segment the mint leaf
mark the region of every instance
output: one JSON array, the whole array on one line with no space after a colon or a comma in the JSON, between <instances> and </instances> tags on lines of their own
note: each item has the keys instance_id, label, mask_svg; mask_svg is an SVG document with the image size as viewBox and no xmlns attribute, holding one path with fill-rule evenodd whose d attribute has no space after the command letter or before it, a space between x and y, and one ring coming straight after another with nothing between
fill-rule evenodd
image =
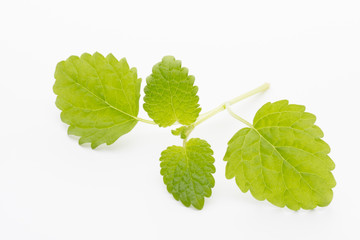
<instances>
[{"instance_id":1,"label":"mint leaf","mask_svg":"<svg viewBox=\"0 0 360 240\"><path fill-rule=\"evenodd\" d=\"M181 61L177 60L171 56L165 56L162 60L153 67L151 75L147 79L147 84L144 90L145 94L143 107L148 114L159 126L164 127L170 126L176 122L176 121L184 125L189 125L196 121L200 111L199 104L198 105L199 98L197 95L198 88L194 84L195 79L193 75L188 75L188 69L181 66Z\"/></svg>"},{"instance_id":2,"label":"mint leaf","mask_svg":"<svg viewBox=\"0 0 360 240\"><path fill-rule=\"evenodd\" d=\"M333 162L328 155L330 148L322 139L323 133L319 127L314 125L316 118L313 114L305 112L305 107L300 105L288 104L287 99L273 103L266 103L256 114L252 128L244 128L237 132L228 143L228 148L224 159L227 163L226 168L226 176L229 180L234 177L239 188L244 192L250 191L257 200L266 200L275 205L281 207L286 206L292 210L305 209L313 209L318 206L326 206L331 202L333 195L332 188L337 184L331 172L335 166Z\"/></svg>"},{"instance_id":3,"label":"mint leaf","mask_svg":"<svg viewBox=\"0 0 360 240\"><path fill-rule=\"evenodd\" d=\"M204 204L204 197L210 197L212 192L210 189L214 187L215 183L212 173L215 173L214 160L212 156L213 152L211 149L209 144L204 140L194 138L187 141L185 147L177 146L171 146L162 152L160 160L161 172L164 182L167 186L167 190L173 195L176 200L180 200L184 205L188 207L191 205L198 209L202 209Z\"/></svg>"},{"instance_id":4,"label":"mint leaf","mask_svg":"<svg viewBox=\"0 0 360 240\"><path fill-rule=\"evenodd\" d=\"M181 139L186 139L191 132L194 128L194 126L192 125L188 126L182 126L174 130L171 130L171 133L176 136L180 136Z\"/></svg>"},{"instance_id":5,"label":"mint leaf","mask_svg":"<svg viewBox=\"0 0 360 240\"><path fill-rule=\"evenodd\" d=\"M121 136L133 129L137 122L137 116L139 109L139 103L141 79L137 79L137 72L135 68L130 69L125 57L119 61L110 53L106 58L99 53L92 55L85 53L81 57L73 56L69 57L66 61L62 61L57 64L55 75L56 81L53 88L54 92L57 96L56 105L62 111L61 116L62 121L70 125L67 132L72 135L80 136L79 144L90 142L93 149L103 143L105 143L109 145L113 143Z\"/></svg>"}]
</instances>

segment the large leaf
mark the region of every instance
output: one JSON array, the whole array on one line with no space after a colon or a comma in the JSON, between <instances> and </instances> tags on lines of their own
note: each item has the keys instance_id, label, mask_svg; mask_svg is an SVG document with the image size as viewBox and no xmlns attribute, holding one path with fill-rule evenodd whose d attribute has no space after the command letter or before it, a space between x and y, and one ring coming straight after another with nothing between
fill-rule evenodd
<instances>
[{"instance_id":1,"label":"large leaf","mask_svg":"<svg viewBox=\"0 0 360 240\"><path fill-rule=\"evenodd\" d=\"M200 111L199 104L198 105L199 98L197 95L198 88L194 84L195 77L188 74L188 69L181 66L181 61L177 60L171 56L165 56L162 60L153 67L151 75L147 79L147 84L144 90L145 91L144 104L144 108L148 114L159 126L164 127L170 126L177 121L178 122L184 125L189 125L196 121Z\"/></svg>"},{"instance_id":2,"label":"large leaf","mask_svg":"<svg viewBox=\"0 0 360 240\"><path fill-rule=\"evenodd\" d=\"M68 134L80 136L79 143L91 142L91 147L95 148L102 143L111 144L116 141L119 137L129 132L137 124L137 116L139 109L139 103L141 79L137 79L137 72L135 68L130 69L125 58L119 61L110 53L106 58L99 53L92 55L85 53L80 58L76 56L71 56L65 61L59 62L56 68L55 75L56 80L53 89L57 96L56 103L57 107L62 110L61 117L62 121L70 125L68 129Z\"/></svg>"},{"instance_id":3,"label":"large leaf","mask_svg":"<svg viewBox=\"0 0 360 240\"><path fill-rule=\"evenodd\" d=\"M228 143L228 148L224 159L227 163L226 168L226 176L229 180L234 177L239 188L244 192L250 191L257 200L267 200L273 204L280 207L286 206L292 210L305 209L312 209L318 206L327 206L333 198L332 188L337 184L331 172L335 166L333 162L328 155L330 148L322 139L323 133L319 127L314 125L316 118L313 114L305 112L305 106L289 104L287 99L273 103L267 103L258 111L254 119L252 128L244 128L237 132Z\"/></svg>"},{"instance_id":4,"label":"large leaf","mask_svg":"<svg viewBox=\"0 0 360 240\"><path fill-rule=\"evenodd\" d=\"M161 153L161 174L169 192L173 195L176 200L180 200L185 206L190 206L191 204L198 209L202 209L204 204L204 197L210 197L212 192L211 189L215 186L215 181L212 175L215 171L214 163L214 159L212 156L213 152L211 149L209 144L204 140L195 138L189 140L184 147L174 146L169 147Z\"/></svg>"}]
</instances>

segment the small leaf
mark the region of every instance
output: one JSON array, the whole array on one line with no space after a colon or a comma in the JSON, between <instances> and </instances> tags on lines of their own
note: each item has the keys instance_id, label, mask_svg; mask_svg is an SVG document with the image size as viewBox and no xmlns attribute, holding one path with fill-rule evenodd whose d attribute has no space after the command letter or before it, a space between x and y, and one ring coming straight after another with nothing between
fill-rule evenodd
<instances>
[{"instance_id":1,"label":"small leaf","mask_svg":"<svg viewBox=\"0 0 360 240\"><path fill-rule=\"evenodd\" d=\"M268 103L258 110L253 123L253 128L244 128L237 132L228 143L228 148L224 159L227 163L226 168L226 176L229 180L234 177L239 188L244 192L250 191L257 200L266 200L275 205L281 207L286 206L292 210L305 209L313 209L318 206L327 206L333 198L332 188L337 184L331 172L335 166L333 162L328 155L330 148L322 139L323 133L319 127L314 125L316 118L313 114L305 112L305 107L300 105L288 104L287 99L273 103Z\"/></svg>"},{"instance_id":2,"label":"small leaf","mask_svg":"<svg viewBox=\"0 0 360 240\"><path fill-rule=\"evenodd\" d=\"M202 209L204 204L204 197L210 197L212 192L210 189L214 187L215 183L212 173L215 173L214 160L212 156L213 152L211 149L209 144L204 140L195 138L189 140L184 147L178 146L171 146L162 152L160 160L161 172L164 182L167 186L167 190L173 195L176 200L180 200L184 205L188 207L191 205L198 209Z\"/></svg>"},{"instance_id":3,"label":"small leaf","mask_svg":"<svg viewBox=\"0 0 360 240\"><path fill-rule=\"evenodd\" d=\"M143 107L148 114L159 126L164 127L170 126L176 122L176 121L184 125L189 125L196 121L200 111L199 104L198 105L199 98L197 95L198 88L194 84L195 79L193 75L188 75L188 69L181 67L181 61L177 60L171 56L165 56L162 60L153 67L151 75L147 79L147 84L144 90L145 94Z\"/></svg>"},{"instance_id":4,"label":"small leaf","mask_svg":"<svg viewBox=\"0 0 360 240\"><path fill-rule=\"evenodd\" d=\"M192 125L188 126L182 126L174 130L171 130L171 133L176 136L180 136L181 139L186 139L191 132L194 128L194 126Z\"/></svg>"},{"instance_id":5,"label":"small leaf","mask_svg":"<svg viewBox=\"0 0 360 240\"><path fill-rule=\"evenodd\" d=\"M85 53L81 57L73 56L69 57L66 61L62 61L57 64L55 75L56 81L53 88L54 92L57 96L56 103L57 107L62 110L61 117L62 121L70 125L68 129L68 134L80 136L79 143L82 144L87 142L91 143L91 147L94 148L103 143L110 144L114 143L118 138L133 129L137 122L137 116L139 109L139 103L141 79L137 79L137 72L135 68L130 69L125 58L119 61L110 53L106 58L99 53L92 55Z\"/></svg>"}]
</instances>

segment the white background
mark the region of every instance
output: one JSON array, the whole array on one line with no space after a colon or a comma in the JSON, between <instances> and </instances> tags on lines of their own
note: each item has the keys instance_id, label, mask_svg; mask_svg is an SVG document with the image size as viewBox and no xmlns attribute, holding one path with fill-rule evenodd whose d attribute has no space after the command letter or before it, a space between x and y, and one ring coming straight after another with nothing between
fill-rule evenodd
<instances>
[{"instance_id":1,"label":"white background","mask_svg":"<svg viewBox=\"0 0 360 240\"><path fill-rule=\"evenodd\" d=\"M359 239L360 209L359 109L360 53L360 2L343 0L261 1L149 1L65 1L9 1L1 0L0 5L0 222L0 240L87 239L306 239ZM79 146L76 137L66 136L67 126L61 122L52 89L56 63L70 56L95 51L105 54L112 53L118 58L126 57L131 66L137 67L139 76L144 79L150 74L152 66L164 56L170 54L181 60L196 78L202 109L206 111L265 82L271 83L271 90L236 104L232 110L250 121L258 108L268 101L288 99L293 103L306 105L308 111L317 114L317 123L325 133L324 139L332 148L330 155L336 164L334 174L337 181L333 202L326 208L295 212L255 200L249 193L243 194L232 180L225 180L225 163L222 159L231 136L244 125L223 112L203 123L191 135L206 139L214 149L217 169L215 175L216 183L211 199L206 199L204 209L200 211L185 207L168 193L159 173L159 158L161 151L171 144L180 145L182 141L170 134L170 129L163 129L139 122L132 132L122 137L113 145L91 150L88 145ZM142 109L139 116L149 118Z\"/></svg>"}]
</instances>

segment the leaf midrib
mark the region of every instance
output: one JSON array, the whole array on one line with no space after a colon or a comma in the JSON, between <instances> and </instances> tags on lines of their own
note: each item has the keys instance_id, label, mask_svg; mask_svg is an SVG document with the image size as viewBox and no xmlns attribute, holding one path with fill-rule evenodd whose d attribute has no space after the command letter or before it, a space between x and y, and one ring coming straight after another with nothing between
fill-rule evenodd
<instances>
[{"instance_id":1,"label":"leaf midrib","mask_svg":"<svg viewBox=\"0 0 360 240\"><path fill-rule=\"evenodd\" d=\"M260 137L264 139L279 155L283 161L284 164L284 162L288 163L300 176L302 180L303 179L306 184L312 191L317 192L307 181L302 175L302 173L295 168L291 163L286 160L273 144L267 139L254 127L252 129L257 133L258 133ZM285 181L283 171L283 164L282 164L281 168L282 178L284 183L287 190L292 195L293 195L294 199L296 199L293 194L290 192L288 187ZM296 200L300 205L302 203ZM261 155L261 152L260 153Z\"/></svg>"},{"instance_id":2,"label":"leaf midrib","mask_svg":"<svg viewBox=\"0 0 360 240\"><path fill-rule=\"evenodd\" d=\"M170 94L170 103L173 113L174 113L175 121L179 121L179 118L177 116L177 112L176 114L175 107L173 102L173 98L172 87L170 83L170 80L165 77L164 73L163 73L161 68L159 67L160 76L164 79L166 83L167 83ZM170 71L170 69L167 70Z\"/></svg>"},{"instance_id":3,"label":"leaf midrib","mask_svg":"<svg viewBox=\"0 0 360 240\"><path fill-rule=\"evenodd\" d=\"M117 108L109 103L104 99L103 99L88 89L88 88L76 81L64 70L63 72L71 79L73 83L89 92L92 95L99 100L103 102L109 107L119 112L132 118L136 120L138 120L138 118L137 117L127 113Z\"/></svg>"}]
</instances>

